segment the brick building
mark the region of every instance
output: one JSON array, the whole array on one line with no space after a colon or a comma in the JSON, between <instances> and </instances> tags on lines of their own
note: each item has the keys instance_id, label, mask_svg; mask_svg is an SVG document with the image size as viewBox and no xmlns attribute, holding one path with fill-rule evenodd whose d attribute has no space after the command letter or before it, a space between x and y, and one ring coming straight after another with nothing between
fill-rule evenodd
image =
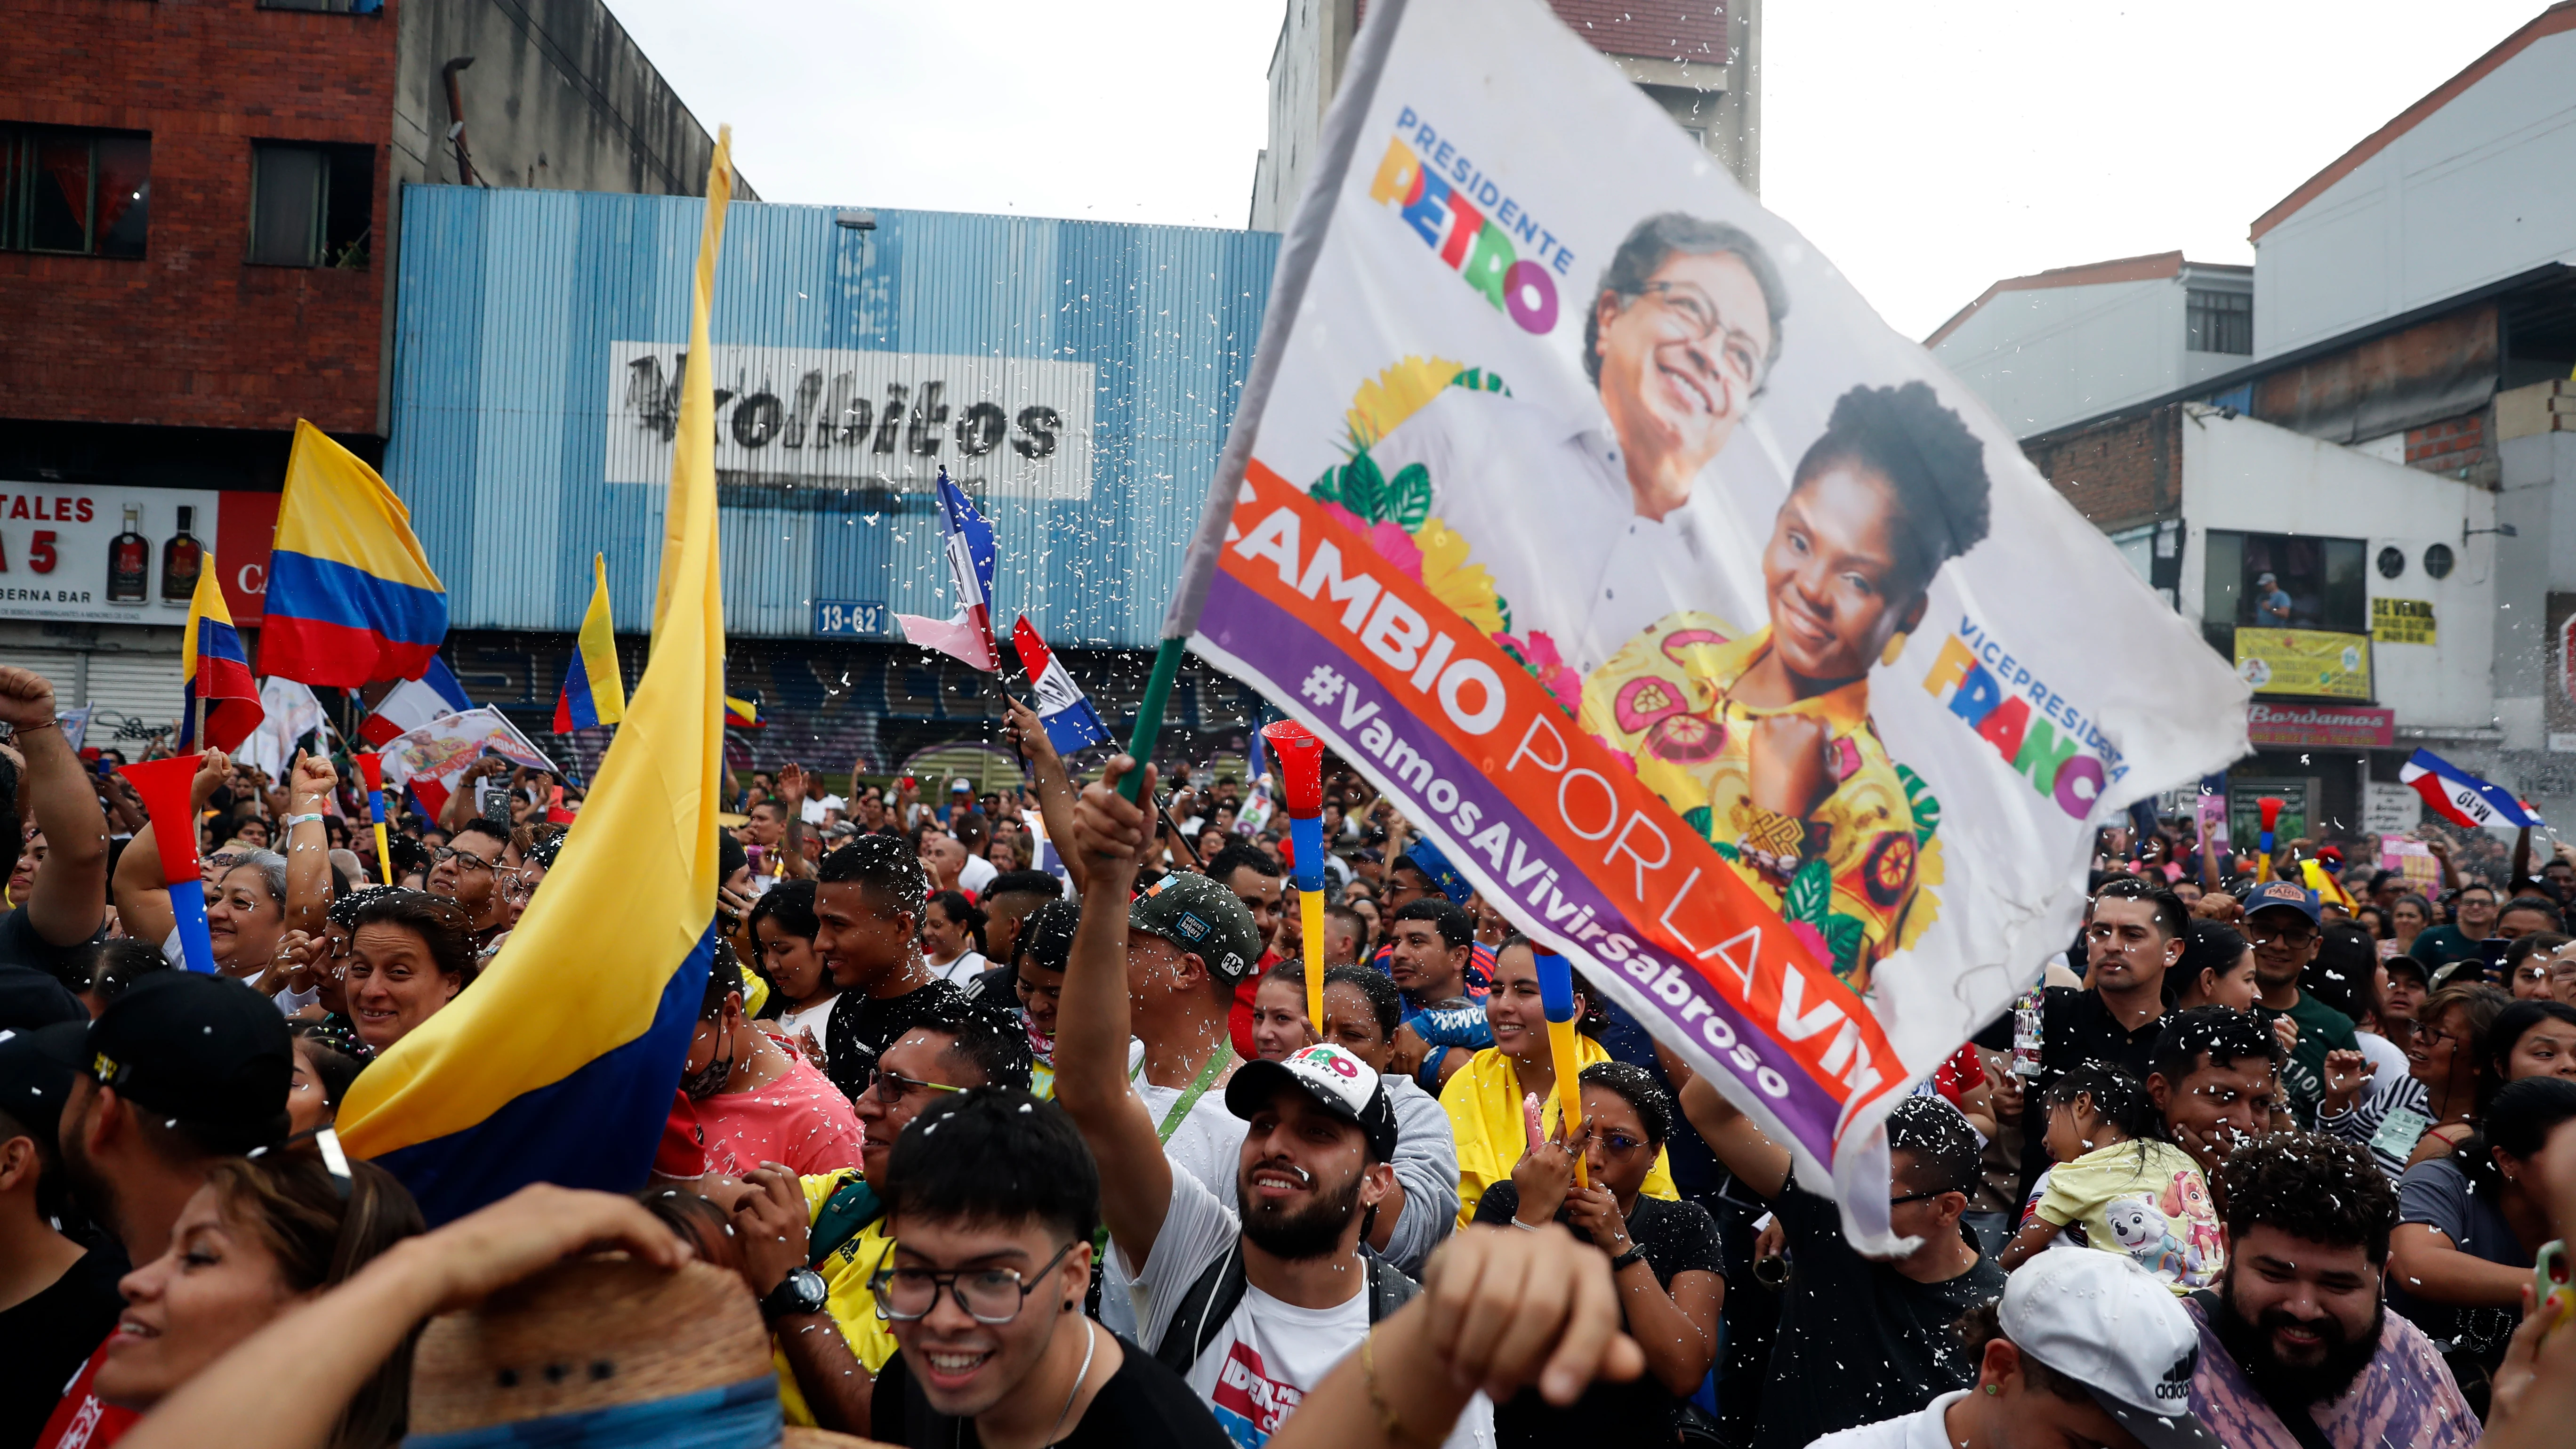
<instances>
[{"instance_id":1,"label":"brick building","mask_svg":"<svg viewBox=\"0 0 2576 1449\"><path fill-rule=\"evenodd\" d=\"M55 677L67 703L165 715L195 556L180 535L212 551L237 621L256 625L269 527L295 421L307 418L371 461L383 454L391 363L391 298L403 187L426 182L666 193L699 193L713 143L598 0L24 0L9 7L10 41L0 49L0 650Z\"/></svg>"}]
</instances>

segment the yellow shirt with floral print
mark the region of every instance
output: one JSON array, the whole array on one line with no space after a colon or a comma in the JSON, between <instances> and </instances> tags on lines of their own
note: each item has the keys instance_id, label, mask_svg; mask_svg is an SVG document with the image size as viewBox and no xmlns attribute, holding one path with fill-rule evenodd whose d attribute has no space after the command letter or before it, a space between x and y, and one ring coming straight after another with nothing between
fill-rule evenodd
<instances>
[{"instance_id":1,"label":"yellow shirt with floral print","mask_svg":"<svg viewBox=\"0 0 2576 1449\"><path fill-rule=\"evenodd\" d=\"M1830 876L1828 919L1810 922L1826 942L1836 970L1856 991L1866 991L1873 965L1918 938L1934 917L1938 902L1923 886L1940 883L1938 843L1919 835L1908 791L1868 717L1866 680L1782 708L1749 707L1729 693L1771 647L1768 627L1743 636L1712 615L1686 612L1668 616L1627 644L1584 680L1580 726L1630 756L1641 782L1733 860L1737 870L1774 908L1783 908L1787 878L1742 857L1748 845L1777 857L1824 861ZM1827 723L1835 788L1804 820L1802 833L1768 828L1751 801L1748 750L1753 722L1777 714L1809 714Z\"/></svg>"}]
</instances>

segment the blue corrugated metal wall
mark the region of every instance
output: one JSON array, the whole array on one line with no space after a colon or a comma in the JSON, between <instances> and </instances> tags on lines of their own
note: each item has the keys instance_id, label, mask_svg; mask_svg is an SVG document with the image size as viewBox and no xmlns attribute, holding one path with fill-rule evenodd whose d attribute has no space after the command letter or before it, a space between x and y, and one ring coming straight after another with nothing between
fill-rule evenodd
<instances>
[{"instance_id":1,"label":"blue corrugated metal wall","mask_svg":"<svg viewBox=\"0 0 2576 1449\"><path fill-rule=\"evenodd\" d=\"M996 590L1004 617L1024 611L1053 642L1122 648L1150 645L1203 502L1258 335L1279 240L1275 234L928 212L880 211L872 233L837 227L832 208L738 203L730 210L711 325L714 343L1086 361L1096 368L1091 497L1081 501L989 500L1002 546ZM704 204L695 198L440 187L406 188L387 479L407 502L459 629L574 630L588 596L591 552L606 552L620 631L644 632L658 563L662 488L606 482L612 341L686 342L689 280ZM745 501L737 490L722 511L728 631L776 638L808 635L813 598L884 600L895 612L948 613L935 510L920 496L875 509L825 489Z\"/></svg>"}]
</instances>

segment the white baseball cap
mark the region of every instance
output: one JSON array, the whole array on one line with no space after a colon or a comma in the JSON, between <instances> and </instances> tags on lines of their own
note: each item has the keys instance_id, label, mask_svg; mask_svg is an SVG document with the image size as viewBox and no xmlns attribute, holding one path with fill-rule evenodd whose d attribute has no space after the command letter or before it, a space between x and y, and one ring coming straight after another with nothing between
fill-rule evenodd
<instances>
[{"instance_id":1,"label":"white baseball cap","mask_svg":"<svg viewBox=\"0 0 2576 1449\"><path fill-rule=\"evenodd\" d=\"M1281 1088L1298 1087L1328 1113L1361 1128L1377 1161L1391 1161L1400 1131L1379 1074L1349 1050L1330 1043L1306 1047L1281 1061L1257 1060L1242 1063L1228 1083L1224 1102L1233 1115L1248 1121L1270 1103Z\"/></svg>"},{"instance_id":2,"label":"white baseball cap","mask_svg":"<svg viewBox=\"0 0 2576 1449\"><path fill-rule=\"evenodd\" d=\"M960 777L953 780L951 787L951 793L972 793L974 787L970 779Z\"/></svg>"},{"instance_id":3,"label":"white baseball cap","mask_svg":"<svg viewBox=\"0 0 2576 1449\"><path fill-rule=\"evenodd\" d=\"M2000 1327L2017 1348L2048 1368L2083 1385L2105 1411L2149 1449L2220 1449L2219 1442L2192 1413L2191 1393L2200 1350L2199 1330L2165 1283L2124 1255L2092 1248L2063 1246L2038 1254L2010 1276L1999 1306Z\"/></svg>"}]
</instances>

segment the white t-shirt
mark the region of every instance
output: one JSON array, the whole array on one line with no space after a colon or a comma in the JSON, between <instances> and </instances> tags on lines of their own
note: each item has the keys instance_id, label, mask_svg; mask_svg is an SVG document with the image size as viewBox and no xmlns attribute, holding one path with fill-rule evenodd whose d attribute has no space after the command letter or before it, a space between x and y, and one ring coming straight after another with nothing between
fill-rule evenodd
<instances>
[{"instance_id":1,"label":"white t-shirt","mask_svg":"<svg viewBox=\"0 0 2576 1449\"><path fill-rule=\"evenodd\" d=\"M2355 1034L2358 1046L2367 1060L2375 1069L2368 1083L2369 1093L2373 1095L2390 1092L2410 1077L2410 1064L2407 1056L2384 1037L2371 1032L2357 1030Z\"/></svg>"},{"instance_id":2,"label":"white t-shirt","mask_svg":"<svg viewBox=\"0 0 2576 1449\"><path fill-rule=\"evenodd\" d=\"M1969 1391L1959 1390L1936 1397L1925 1408L1910 1415L1837 1431L1814 1440L1809 1449L1952 1449L1947 1433L1945 1415L1949 1406L1966 1396Z\"/></svg>"},{"instance_id":3,"label":"white t-shirt","mask_svg":"<svg viewBox=\"0 0 2576 1449\"><path fill-rule=\"evenodd\" d=\"M1223 1085L1211 1084L1163 1142L1167 1161L1215 1191L1224 1204L1233 1208L1237 1199L1236 1177L1246 1124L1225 1107ZM1158 1132L1187 1089L1152 1085L1143 1079L1144 1045L1131 1037L1128 1064L1131 1087L1146 1108ZM1127 1284L1120 1273L1104 1274L1100 1321L1117 1332L1138 1340L1137 1310L1130 1300Z\"/></svg>"},{"instance_id":4,"label":"white t-shirt","mask_svg":"<svg viewBox=\"0 0 2576 1449\"><path fill-rule=\"evenodd\" d=\"M980 899L986 886L1001 873L987 858L980 855L970 855L960 871L959 878L960 886L969 894Z\"/></svg>"},{"instance_id":5,"label":"white t-shirt","mask_svg":"<svg viewBox=\"0 0 2576 1449\"><path fill-rule=\"evenodd\" d=\"M824 1055L827 1045L829 1015L838 998L837 992L802 1010L783 1009L778 1018L779 1034L803 1050L803 1035L810 1030L814 1045L810 1055L812 1064L819 1069L825 1066Z\"/></svg>"},{"instance_id":6,"label":"white t-shirt","mask_svg":"<svg viewBox=\"0 0 2576 1449\"><path fill-rule=\"evenodd\" d=\"M986 956L970 948L945 965L929 965L932 974L963 989L971 984L977 976L991 968L992 964Z\"/></svg>"},{"instance_id":7,"label":"white t-shirt","mask_svg":"<svg viewBox=\"0 0 2576 1449\"><path fill-rule=\"evenodd\" d=\"M1192 1389L1208 1402L1219 1423L1241 1449L1258 1449L1311 1389L1360 1344L1370 1325L1365 1275L1354 1275L1354 1292L1342 1304L1322 1309L1297 1308L1249 1284L1236 1308L1198 1356L1186 1378ZM1238 1217L1190 1172L1176 1168L1172 1175L1172 1197L1150 1258L1140 1271L1113 1240L1115 1267L1131 1280L1143 1330L1136 1341L1150 1352L1169 1328L1189 1287L1234 1245L1240 1233ZM1491 1403L1481 1393L1472 1399L1444 1443L1444 1449L1491 1449L1493 1439Z\"/></svg>"}]
</instances>

